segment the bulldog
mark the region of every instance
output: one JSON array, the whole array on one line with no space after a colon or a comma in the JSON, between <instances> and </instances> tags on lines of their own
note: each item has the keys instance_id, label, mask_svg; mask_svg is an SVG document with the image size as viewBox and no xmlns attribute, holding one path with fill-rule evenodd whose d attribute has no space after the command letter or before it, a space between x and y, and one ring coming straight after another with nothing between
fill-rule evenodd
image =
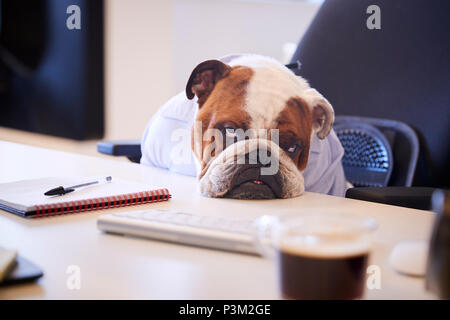
<instances>
[{"instance_id":1,"label":"bulldog","mask_svg":"<svg viewBox=\"0 0 450 320\"><path fill-rule=\"evenodd\" d=\"M282 64L271 58L258 55L228 55L220 59L204 61L194 68L187 82L186 90L169 100L152 118L144 133L142 140L142 164L165 168L179 173L198 176L200 192L205 196L250 199L292 198L301 195L305 190L343 196L347 188L341 161L344 151L332 128L335 114L330 103L316 90L310 87L306 80L296 75Z\"/></svg>"}]
</instances>

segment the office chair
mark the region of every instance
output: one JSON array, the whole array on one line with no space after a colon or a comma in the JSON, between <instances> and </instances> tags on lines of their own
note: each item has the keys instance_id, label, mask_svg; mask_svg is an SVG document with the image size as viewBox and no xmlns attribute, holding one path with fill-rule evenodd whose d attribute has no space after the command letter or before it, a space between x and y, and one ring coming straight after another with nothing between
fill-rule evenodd
<instances>
[{"instance_id":1,"label":"office chair","mask_svg":"<svg viewBox=\"0 0 450 320\"><path fill-rule=\"evenodd\" d=\"M437 187L448 188L450 184L450 173L447 166L450 161L450 62L450 44L447 33L450 28L450 20L447 16L450 11L450 2L444 1L408 0L380 0L376 3L381 9L381 29L370 30L366 27L367 9L374 2L369 0L332 0L324 2L299 44L291 62L301 61L302 67L296 73L306 79L331 102L338 116L344 115L371 118L383 118L408 124L417 135L419 143L417 165L411 185L421 187L403 188L411 183L399 183L401 175L395 171L404 161L402 149L406 144L404 139L397 139L393 144L393 168L386 187L374 187L352 188L347 192L347 197L424 209L428 209L432 191ZM126 155L137 161L140 157L140 140L125 143L100 143L98 149L109 154L125 155L123 151L132 149L132 153Z\"/></svg>"},{"instance_id":2,"label":"office chair","mask_svg":"<svg viewBox=\"0 0 450 320\"><path fill-rule=\"evenodd\" d=\"M411 186L417 162L419 150L419 144L417 136L413 129L401 121L350 116L336 116L334 129L345 151L342 161L346 179L356 187Z\"/></svg>"},{"instance_id":3,"label":"office chair","mask_svg":"<svg viewBox=\"0 0 450 320\"><path fill-rule=\"evenodd\" d=\"M381 0L374 2L370 0L334 0L324 2L301 40L291 61L301 60L303 66L297 73L305 78L330 101L337 115L346 115L390 119L405 122L417 132L420 147L417 166L412 185L448 188L450 184L450 111L450 41L448 41L450 1L402 0ZM368 7L373 4L378 4L381 14L381 29L368 30L366 20L371 15L366 13Z\"/></svg>"},{"instance_id":4,"label":"office chair","mask_svg":"<svg viewBox=\"0 0 450 320\"><path fill-rule=\"evenodd\" d=\"M97 151L100 153L113 156L124 156L128 158L132 162L136 163L140 163L141 155L142 157L141 150L141 140L135 140L123 140L105 141L101 141L97 143Z\"/></svg>"},{"instance_id":5,"label":"office chair","mask_svg":"<svg viewBox=\"0 0 450 320\"><path fill-rule=\"evenodd\" d=\"M450 160L450 61L450 44L448 37L450 22L446 13L450 12L450 1L404 0L381 0L376 2L381 11L381 29L368 30L365 22L370 15L366 13L368 7L374 3L369 0L349 0L324 2L299 44L291 61L302 61L302 67L297 73L305 78L326 97L331 101L337 115L383 118L405 122L413 128L419 139L419 151L417 165L412 184L421 187L407 188L392 187L380 188L351 188L347 193L347 197L386 203L403 205L423 209L428 209L433 188L448 188L450 184L450 174L448 167ZM395 169L403 160L394 156L394 169L389 185L399 186L394 182L400 177L395 174ZM406 143L397 141L394 148L402 148Z\"/></svg>"}]
</instances>

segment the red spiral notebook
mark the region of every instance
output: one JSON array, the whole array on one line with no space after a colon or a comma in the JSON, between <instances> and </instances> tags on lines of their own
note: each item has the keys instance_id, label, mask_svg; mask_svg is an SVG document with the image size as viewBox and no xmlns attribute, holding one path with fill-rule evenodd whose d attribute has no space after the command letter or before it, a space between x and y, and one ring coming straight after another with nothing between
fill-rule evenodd
<instances>
[{"instance_id":1,"label":"red spiral notebook","mask_svg":"<svg viewBox=\"0 0 450 320\"><path fill-rule=\"evenodd\" d=\"M85 178L49 178L30 180L26 180L0 184L0 209L19 215L26 218L35 218L75 213L144 204L169 200L171 196L169 192L166 188L160 188L141 183L125 180L113 178L110 183L95 185L86 187L65 195L49 197L43 194L48 190L60 186L68 186L77 184L88 181L95 181L98 177L89 177Z\"/></svg>"}]
</instances>

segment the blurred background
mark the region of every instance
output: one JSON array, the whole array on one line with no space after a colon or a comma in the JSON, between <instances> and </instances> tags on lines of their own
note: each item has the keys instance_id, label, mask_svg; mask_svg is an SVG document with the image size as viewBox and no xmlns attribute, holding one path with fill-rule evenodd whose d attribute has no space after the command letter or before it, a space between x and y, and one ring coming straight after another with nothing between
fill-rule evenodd
<instances>
[{"instance_id":1,"label":"blurred background","mask_svg":"<svg viewBox=\"0 0 450 320\"><path fill-rule=\"evenodd\" d=\"M0 0L1 25L0 44L7 71L3 70L3 94L0 93L0 140L4 140L61 150L101 156L96 151L96 141L107 139L139 139L148 121L161 104L183 89L191 71L201 61L230 53L251 52L271 56L283 62L289 62L298 42L320 7L321 1L291 0L117 0L38 0L34 1L14 0ZM73 3L81 8L81 30L68 30L65 24L67 17L66 8ZM11 56L20 57L20 61L13 60Z\"/></svg>"}]
</instances>

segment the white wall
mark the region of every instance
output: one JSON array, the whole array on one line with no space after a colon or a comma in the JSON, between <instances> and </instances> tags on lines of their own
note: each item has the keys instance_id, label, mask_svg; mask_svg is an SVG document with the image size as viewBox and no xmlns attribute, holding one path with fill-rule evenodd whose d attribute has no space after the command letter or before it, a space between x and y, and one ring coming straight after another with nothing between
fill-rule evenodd
<instances>
[{"instance_id":1,"label":"white wall","mask_svg":"<svg viewBox=\"0 0 450 320\"><path fill-rule=\"evenodd\" d=\"M158 105L162 104L173 92L173 82L172 63L173 59L172 36L173 31L172 6L171 1L139 0L106 0L105 5L105 53L106 57L105 72L106 85L105 90L106 126L106 139L120 139L140 137L148 120Z\"/></svg>"},{"instance_id":2,"label":"white wall","mask_svg":"<svg viewBox=\"0 0 450 320\"><path fill-rule=\"evenodd\" d=\"M241 52L251 52L272 56L278 59L282 58L282 45L287 42L298 42L318 9L319 4L305 1L223 0L106 0L106 7L106 135L106 139L136 138L141 136L147 122L158 107L174 94L183 89L192 69L201 61L230 53Z\"/></svg>"},{"instance_id":3,"label":"white wall","mask_svg":"<svg viewBox=\"0 0 450 320\"><path fill-rule=\"evenodd\" d=\"M283 57L282 47L284 43L289 42L297 43L309 25L320 5L306 1L274 1L212 0L174 0L174 45L173 43L174 53L175 86L177 90L183 89L192 70L199 62L231 53L256 53L271 56L281 61Z\"/></svg>"}]
</instances>

